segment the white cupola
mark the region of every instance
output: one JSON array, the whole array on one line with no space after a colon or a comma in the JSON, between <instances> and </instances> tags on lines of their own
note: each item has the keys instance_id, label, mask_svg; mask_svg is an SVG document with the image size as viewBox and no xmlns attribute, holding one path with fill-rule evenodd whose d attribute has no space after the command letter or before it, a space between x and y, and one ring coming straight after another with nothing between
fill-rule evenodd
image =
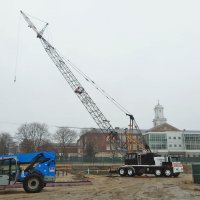
<instances>
[{"instance_id":1,"label":"white cupola","mask_svg":"<svg viewBox=\"0 0 200 200\"><path fill-rule=\"evenodd\" d=\"M159 104L159 100L158 103L155 107L154 109L155 113L155 118L154 116L153 123L154 127L165 123L168 121L166 120L168 119L164 118L164 111L163 113L164 108L163 106Z\"/></svg>"}]
</instances>

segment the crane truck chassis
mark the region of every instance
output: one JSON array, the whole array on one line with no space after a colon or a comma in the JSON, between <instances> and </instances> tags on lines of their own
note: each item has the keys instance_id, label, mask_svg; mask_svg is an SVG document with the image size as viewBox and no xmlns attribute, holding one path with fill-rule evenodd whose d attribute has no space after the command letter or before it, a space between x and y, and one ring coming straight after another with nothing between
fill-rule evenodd
<instances>
[{"instance_id":1,"label":"crane truck chassis","mask_svg":"<svg viewBox=\"0 0 200 200\"><path fill-rule=\"evenodd\" d=\"M172 157L170 156L165 156L163 157L158 155L154 153L127 153L125 157L125 163L124 165L119 167L117 171L120 176L129 176L131 177L136 175L140 176L144 174L153 174L157 177L165 176L166 177L178 177L181 172L182 174L183 170L183 165L179 162L174 162Z\"/></svg>"},{"instance_id":2,"label":"crane truck chassis","mask_svg":"<svg viewBox=\"0 0 200 200\"><path fill-rule=\"evenodd\" d=\"M6 186L14 185L16 183L22 183L23 185L24 190L29 193L35 193L39 192L45 187L46 183L51 182L55 182L55 175L56 171L55 164L55 153L53 152L35 152L37 153L21 154L16 154L0 156L0 186L6 188Z\"/></svg>"}]
</instances>

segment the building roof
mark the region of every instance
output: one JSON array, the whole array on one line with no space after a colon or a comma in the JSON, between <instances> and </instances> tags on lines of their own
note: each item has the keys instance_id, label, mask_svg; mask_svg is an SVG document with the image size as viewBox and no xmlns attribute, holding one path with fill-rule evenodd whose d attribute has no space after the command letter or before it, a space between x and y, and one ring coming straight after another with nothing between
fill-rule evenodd
<instances>
[{"instance_id":1,"label":"building roof","mask_svg":"<svg viewBox=\"0 0 200 200\"><path fill-rule=\"evenodd\" d=\"M173 126L167 123L163 123L163 124L156 126L146 131L149 132L158 132L173 131L180 131L180 130Z\"/></svg>"},{"instance_id":2,"label":"building roof","mask_svg":"<svg viewBox=\"0 0 200 200\"><path fill-rule=\"evenodd\" d=\"M200 130L185 130L184 128L183 133L186 134L200 134Z\"/></svg>"}]
</instances>

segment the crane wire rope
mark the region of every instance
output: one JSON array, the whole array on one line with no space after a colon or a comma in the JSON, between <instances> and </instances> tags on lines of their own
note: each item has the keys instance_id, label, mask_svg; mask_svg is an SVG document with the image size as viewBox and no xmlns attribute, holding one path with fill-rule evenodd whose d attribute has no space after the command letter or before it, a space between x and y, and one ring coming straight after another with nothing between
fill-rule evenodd
<instances>
[{"instance_id":1,"label":"crane wire rope","mask_svg":"<svg viewBox=\"0 0 200 200\"><path fill-rule=\"evenodd\" d=\"M15 67L14 72L14 83L16 82L17 78L17 70L19 62L20 54L20 41L21 37L20 39L21 25L21 16L19 15L18 23L17 32L17 40L16 49L17 49L16 54L15 65L14 69Z\"/></svg>"},{"instance_id":2,"label":"crane wire rope","mask_svg":"<svg viewBox=\"0 0 200 200\"><path fill-rule=\"evenodd\" d=\"M18 23L17 32L17 39L16 50L17 48L16 52L16 56L14 70L14 83L16 83L17 79L17 73L18 67L20 60L20 46L22 37L21 36L21 15L19 15ZM30 17L35 19L43 23L48 23L38 18L26 13L26 15L30 16ZM48 37L49 39L49 34Z\"/></svg>"},{"instance_id":3,"label":"crane wire rope","mask_svg":"<svg viewBox=\"0 0 200 200\"><path fill-rule=\"evenodd\" d=\"M32 18L44 23L47 24L47 22L43 20L42 20L39 18L24 12L26 15Z\"/></svg>"},{"instance_id":4,"label":"crane wire rope","mask_svg":"<svg viewBox=\"0 0 200 200\"><path fill-rule=\"evenodd\" d=\"M110 95L98 85L87 75L80 70L77 66L73 64L70 60L63 57L62 58L73 68L88 82L98 91L112 103L119 109L124 113L127 114L127 113L129 114L131 113L118 102L113 98L110 96L112 95Z\"/></svg>"}]
</instances>

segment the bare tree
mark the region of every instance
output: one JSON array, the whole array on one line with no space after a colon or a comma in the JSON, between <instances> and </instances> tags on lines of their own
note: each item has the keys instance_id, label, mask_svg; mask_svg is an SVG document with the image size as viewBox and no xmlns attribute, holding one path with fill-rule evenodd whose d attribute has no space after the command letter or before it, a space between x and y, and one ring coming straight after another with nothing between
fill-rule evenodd
<instances>
[{"instance_id":1,"label":"bare tree","mask_svg":"<svg viewBox=\"0 0 200 200\"><path fill-rule=\"evenodd\" d=\"M13 140L10 134L6 132L2 132L1 134L0 132L0 154L8 154L9 152L9 148L11 144L13 141Z\"/></svg>"},{"instance_id":2,"label":"bare tree","mask_svg":"<svg viewBox=\"0 0 200 200\"><path fill-rule=\"evenodd\" d=\"M49 142L50 135L48 131L48 128L46 124L35 123L31 123L29 124L25 124L21 125L18 129L18 132L16 133L16 137L20 144L20 148L22 152L30 152L46 150L41 147L45 147Z\"/></svg>"},{"instance_id":3,"label":"bare tree","mask_svg":"<svg viewBox=\"0 0 200 200\"><path fill-rule=\"evenodd\" d=\"M86 156L91 159L92 162L94 162L95 156L97 152L96 150L96 146L95 146L94 142L91 142L91 141L87 143L85 151Z\"/></svg>"},{"instance_id":4,"label":"bare tree","mask_svg":"<svg viewBox=\"0 0 200 200\"><path fill-rule=\"evenodd\" d=\"M60 148L60 152L62 157L65 157L66 155L66 149L68 145L74 142L75 142L75 141L77 137L77 133L74 131L64 127L60 128L59 128L54 135L54 138L56 142L57 142Z\"/></svg>"},{"instance_id":5,"label":"bare tree","mask_svg":"<svg viewBox=\"0 0 200 200\"><path fill-rule=\"evenodd\" d=\"M82 130L81 134L83 138L82 141L82 148L84 153L87 157L92 159L93 161L94 159L96 154L99 150L100 146L99 148L100 142L100 137L98 137L98 135L101 136L105 136L99 131L101 130L95 129L85 129L87 130Z\"/></svg>"}]
</instances>

